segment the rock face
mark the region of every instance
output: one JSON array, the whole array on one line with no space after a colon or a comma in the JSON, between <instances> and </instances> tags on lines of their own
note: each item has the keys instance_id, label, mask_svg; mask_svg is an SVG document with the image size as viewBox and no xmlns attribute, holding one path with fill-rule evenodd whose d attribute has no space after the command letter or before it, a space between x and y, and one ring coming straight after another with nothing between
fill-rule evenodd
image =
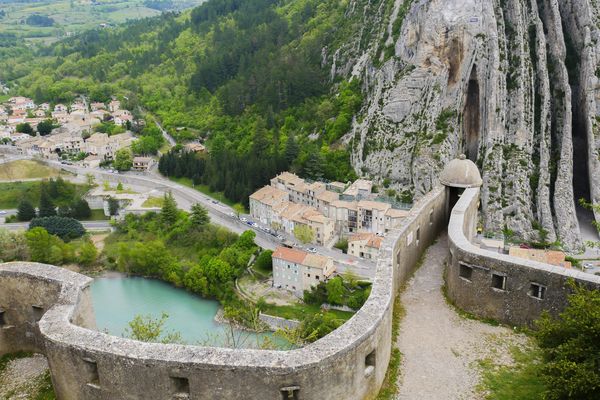
<instances>
[{"instance_id":1,"label":"rock face","mask_svg":"<svg viewBox=\"0 0 600 400\"><path fill-rule=\"evenodd\" d=\"M478 164L483 176L481 224L487 232L512 232L528 240L560 240L569 250L580 250L582 245L576 213L576 198L583 197L600 202L600 119L597 104L600 99L598 59L600 53L599 6L592 0L401 0L361 1L355 0L348 9L348 15L363 13L371 28L369 47L356 45L365 41L363 33L336 53L331 75L354 75L362 78L368 101L362 113L345 139L352 149L352 162L358 172L386 182L403 199L418 198L431 189L444 165L462 152Z\"/></svg>"}]
</instances>

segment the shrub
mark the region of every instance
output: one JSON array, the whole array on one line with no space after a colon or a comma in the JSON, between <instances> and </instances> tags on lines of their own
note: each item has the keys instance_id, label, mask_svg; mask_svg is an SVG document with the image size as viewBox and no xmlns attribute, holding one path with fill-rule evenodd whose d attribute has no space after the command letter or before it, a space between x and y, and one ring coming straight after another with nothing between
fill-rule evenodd
<instances>
[{"instance_id":1,"label":"shrub","mask_svg":"<svg viewBox=\"0 0 600 400\"><path fill-rule=\"evenodd\" d=\"M57 236L64 240L68 240L78 238L85 234L85 229L81 223L74 218L53 216L49 217L36 218L32 220L29 226L30 230L37 227L44 228L49 233Z\"/></svg>"}]
</instances>

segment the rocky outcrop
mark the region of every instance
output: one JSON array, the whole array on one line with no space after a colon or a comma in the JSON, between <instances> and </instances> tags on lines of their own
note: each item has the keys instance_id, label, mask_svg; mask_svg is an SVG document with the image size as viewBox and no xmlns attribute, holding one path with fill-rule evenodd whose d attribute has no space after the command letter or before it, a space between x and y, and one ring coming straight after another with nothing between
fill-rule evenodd
<instances>
[{"instance_id":1,"label":"rocky outcrop","mask_svg":"<svg viewBox=\"0 0 600 400\"><path fill-rule=\"evenodd\" d=\"M356 0L348 15L369 9L363 18L379 22L380 30L371 28L369 45L360 47L356 43L364 43L364 37L355 38L354 44L338 51L332 74L352 74L361 78L368 98L364 110L345 139L352 149L352 161L357 171L390 184L387 192L404 200L419 198L436 184L440 170L451 159L463 152L481 168L484 182L481 195L483 228L490 232L512 232L528 240L559 240L570 250L580 250L582 245L576 213L576 196L590 192L592 201L600 202L600 124L596 105L600 95L597 73L599 48L598 10L591 0L398 0L363 2ZM574 168L586 172L585 179L576 174L577 189L573 187Z\"/></svg>"}]
</instances>

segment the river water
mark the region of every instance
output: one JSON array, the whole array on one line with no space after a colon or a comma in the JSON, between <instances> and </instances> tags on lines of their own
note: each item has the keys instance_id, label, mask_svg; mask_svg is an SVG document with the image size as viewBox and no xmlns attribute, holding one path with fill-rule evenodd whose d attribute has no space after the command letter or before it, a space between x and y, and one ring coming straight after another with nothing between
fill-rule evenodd
<instances>
[{"instance_id":1,"label":"river water","mask_svg":"<svg viewBox=\"0 0 600 400\"><path fill-rule=\"evenodd\" d=\"M259 334L233 329L229 325L217 323L214 319L220 304L214 300L204 299L159 280L111 274L108 276L95 279L91 286L94 309L98 330L105 331L116 336L124 336L129 323L137 315L150 315L154 318L159 318L164 311L169 315L162 332L179 332L186 344L230 347L259 348L266 337L270 339L279 347L284 346L282 341L274 338L270 332Z\"/></svg>"}]
</instances>

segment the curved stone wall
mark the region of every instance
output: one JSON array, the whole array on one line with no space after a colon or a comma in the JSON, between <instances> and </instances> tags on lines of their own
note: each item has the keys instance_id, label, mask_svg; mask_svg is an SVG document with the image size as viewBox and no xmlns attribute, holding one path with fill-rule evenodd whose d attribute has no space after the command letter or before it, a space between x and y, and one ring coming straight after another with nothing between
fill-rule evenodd
<instances>
[{"instance_id":1,"label":"curved stone wall","mask_svg":"<svg viewBox=\"0 0 600 400\"><path fill-rule=\"evenodd\" d=\"M363 307L343 326L315 343L290 351L240 350L194 346L145 343L108 335L88 328L94 326L88 290L90 279L57 267L33 263L0 263L0 309L4 309L4 320L13 327L0 330L0 353L28 349L41 352L47 356L55 389L60 399L159 399L182 398L205 399L319 399L370 399L376 396L386 372L391 350L391 323L393 302L397 289L411 273L424 249L435 239L446 220L446 190L439 186L415 205L401 228L390 233L383 243L370 297ZM43 294L35 319L28 311L34 291Z\"/></svg>"},{"instance_id":2,"label":"curved stone wall","mask_svg":"<svg viewBox=\"0 0 600 400\"><path fill-rule=\"evenodd\" d=\"M507 324L530 327L545 309L556 316L566 305L569 292L566 282L570 279L590 289L600 289L600 277L579 271L513 257L481 249L471 243L478 222L479 188L473 188L465 190L452 211L448 228L450 254L446 280L448 296L458 307L483 318L490 318Z\"/></svg>"}]
</instances>

